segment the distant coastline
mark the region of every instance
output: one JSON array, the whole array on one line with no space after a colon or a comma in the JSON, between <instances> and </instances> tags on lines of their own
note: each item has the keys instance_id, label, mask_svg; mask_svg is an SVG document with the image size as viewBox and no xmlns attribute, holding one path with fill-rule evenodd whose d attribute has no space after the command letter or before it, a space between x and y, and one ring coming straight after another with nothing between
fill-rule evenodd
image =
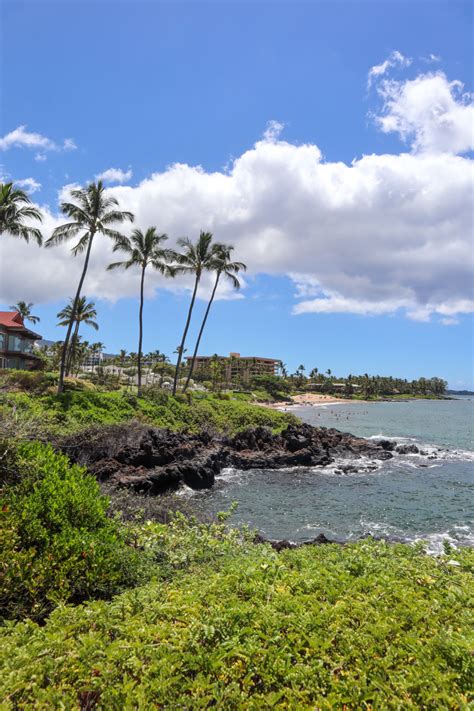
<instances>
[{"instance_id":1,"label":"distant coastline","mask_svg":"<svg viewBox=\"0 0 474 711\"><path fill-rule=\"evenodd\" d=\"M442 396L424 396L406 395L379 397L375 397L368 399L364 399L360 397L348 397L344 398L320 393L301 393L289 396L287 401L259 402L258 404L277 409L284 409L296 407L332 405L341 404L352 404L356 403L367 404L385 402L407 402L413 400L447 400L454 399L449 395L462 394L474 394L467 391L462 393L458 393L453 391L447 391L446 395Z\"/></svg>"}]
</instances>

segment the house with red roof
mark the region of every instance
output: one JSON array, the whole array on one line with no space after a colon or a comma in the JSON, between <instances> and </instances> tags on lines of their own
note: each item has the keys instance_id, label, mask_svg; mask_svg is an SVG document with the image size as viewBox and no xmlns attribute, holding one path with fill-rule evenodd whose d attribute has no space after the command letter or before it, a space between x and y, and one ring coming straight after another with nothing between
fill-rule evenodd
<instances>
[{"instance_id":1,"label":"house with red roof","mask_svg":"<svg viewBox=\"0 0 474 711\"><path fill-rule=\"evenodd\" d=\"M0 312L0 368L33 369L40 365L41 359L35 354L33 349L35 341L40 340L42 336L25 327L22 316L17 312Z\"/></svg>"}]
</instances>

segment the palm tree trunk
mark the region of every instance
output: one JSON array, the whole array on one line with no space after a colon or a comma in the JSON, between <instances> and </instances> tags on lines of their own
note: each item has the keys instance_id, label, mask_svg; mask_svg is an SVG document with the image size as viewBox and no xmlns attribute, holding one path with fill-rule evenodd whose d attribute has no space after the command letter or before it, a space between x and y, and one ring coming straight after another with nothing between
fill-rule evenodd
<instances>
[{"instance_id":1,"label":"palm tree trunk","mask_svg":"<svg viewBox=\"0 0 474 711\"><path fill-rule=\"evenodd\" d=\"M68 352L65 371L65 377L69 376L73 362L74 354L77 342L79 326L80 325L78 321L76 321L75 329L73 334Z\"/></svg>"},{"instance_id":2,"label":"palm tree trunk","mask_svg":"<svg viewBox=\"0 0 474 711\"><path fill-rule=\"evenodd\" d=\"M188 386L192 376L194 369L195 361L198 351L201 339L206 323L215 295L220 278L221 272L217 272L217 275L213 290L209 301L206 310L201 326L196 343L191 362L189 373L184 387L182 392L185 392Z\"/></svg>"},{"instance_id":3,"label":"palm tree trunk","mask_svg":"<svg viewBox=\"0 0 474 711\"><path fill-rule=\"evenodd\" d=\"M175 372L173 386L173 395L176 394L178 375L184 349L186 338L190 323L192 313L196 296L198 286L200 278L200 274L196 274L195 284L189 309L185 327L183 334L182 340L180 345L178 351L177 363Z\"/></svg>"},{"instance_id":4,"label":"palm tree trunk","mask_svg":"<svg viewBox=\"0 0 474 711\"><path fill-rule=\"evenodd\" d=\"M139 397L141 395L142 379L142 370L141 366L142 356L142 349L143 327L143 313L144 291L144 282L146 265L143 265L142 270L140 288L140 296L139 319L139 338L138 347L137 376L138 382L137 393Z\"/></svg>"},{"instance_id":5,"label":"palm tree trunk","mask_svg":"<svg viewBox=\"0 0 474 711\"><path fill-rule=\"evenodd\" d=\"M63 346L61 357L60 374L57 392L57 394L61 394L64 389L64 383L66 359L70 337L77 310L77 306L81 295L82 288L87 271L93 239L95 232L91 230L83 269L73 305L71 316L71 320L69 324Z\"/></svg>"}]
</instances>

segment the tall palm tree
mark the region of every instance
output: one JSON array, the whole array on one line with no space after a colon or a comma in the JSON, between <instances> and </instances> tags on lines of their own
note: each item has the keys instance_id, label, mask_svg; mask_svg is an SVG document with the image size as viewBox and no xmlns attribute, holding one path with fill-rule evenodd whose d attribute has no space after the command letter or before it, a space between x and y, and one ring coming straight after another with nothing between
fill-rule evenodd
<instances>
[{"instance_id":1,"label":"tall palm tree","mask_svg":"<svg viewBox=\"0 0 474 711\"><path fill-rule=\"evenodd\" d=\"M217 289L221 277L227 278L235 289L240 289L240 283L236 275L241 271L246 271L246 265L241 262L231 262L231 253L235 248L231 245L217 244L215 247L215 258L212 267L215 270L216 276L213 289L204 316L195 346L187 379L183 391L186 391L192 376L194 369L195 361L202 336L207 320Z\"/></svg>"},{"instance_id":2,"label":"tall palm tree","mask_svg":"<svg viewBox=\"0 0 474 711\"><path fill-rule=\"evenodd\" d=\"M131 237L120 236L115 238L114 252L120 251L126 254L127 260L110 264L107 269L123 268L128 269L135 266L140 267L140 295L139 318L139 338L138 342L137 375L138 395L141 396L142 378L142 356L143 322L144 290L145 272L149 265L167 277L174 276L174 270L169 263L177 255L171 250L164 249L161 245L168 239L167 234L159 234L156 227L150 227L144 232L138 229L133 230Z\"/></svg>"},{"instance_id":3,"label":"tall palm tree","mask_svg":"<svg viewBox=\"0 0 474 711\"><path fill-rule=\"evenodd\" d=\"M42 244L42 235L40 230L25 224L25 220L37 220L42 223L43 217L41 211L37 208L33 206L30 197L22 190L14 187L13 183L0 183L0 234L7 232L14 236L22 238L29 242L30 237L35 239L39 246Z\"/></svg>"},{"instance_id":4,"label":"tall palm tree","mask_svg":"<svg viewBox=\"0 0 474 711\"><path fill-rule=\"evenodd\" d=\"M24 321L28 321L34 324L38 323L41 319L39 317L32 314L31 310L34 304L31 302L18 301L15 305L10 306L10 308L18 312Z\"/></svg>"},{"instance_id":5,"label":"tall palm tree","mask_svg":"<svg viewBox=\"0 0 474 711\"><path fill-rule=\"evenodd\" d=\"M74 332L71 340L70 347L67 352L67 356L65 364L65 375L69 375L77 348L79 327L81 323L92 327L97 331L99 327L96 321L97 315L94 302L88 302L86 296L81 296L75 310L74 309L74 300L70 297L70 303L59 312L57 316L60 320L57 325L60 326L67 326L70 332L74 323Z\"/></svg>"},{"instance_id":6,"label":"tall palm tree","mask_svg":"<svg viewBox=\"0 0 474 711\"><path fill-rule=\"evenodd\" d=\"M215 262L216 250L221 246L217 244L212 244L213 234L201 231L200 236L194 245L189 238L180 238L177 245L182 248L183 252L176 255L177 266L175 268L175 274L194 274L195 279L193 291L181 342L177 349L177 360L173 384L173 395L176 395L177 384L181 362L184 352L184 348L196 297L197 291L202 275L205 270L213 270Z\"/></svg>"},{"instance_id":7,"label":"tall palm tree","mask_svg":"<svg viewBox=\"0 0 474 711\"><path fill-rule=\"evenodd\" d=\"M58 389L58 394L62 392L66 362L66 356L72 329L85 277L87 272L93 240L97 232L115 239L122 237L120 233L109 226L116 223L122 223L126 220L133 222L134 217L131 212L117 210L118 202L116 198L106 196L103 181L92 182L85 188L76 189L71 191L71 198L76 202L62 202L61 207L62 212L73 221L58 226L46 243L46 247L60 244L82 233L78 242L72 249L74 257L85 251L86 254L82 272L72 307L71 318L64 342Z\"/></svg>"}]
</instances>

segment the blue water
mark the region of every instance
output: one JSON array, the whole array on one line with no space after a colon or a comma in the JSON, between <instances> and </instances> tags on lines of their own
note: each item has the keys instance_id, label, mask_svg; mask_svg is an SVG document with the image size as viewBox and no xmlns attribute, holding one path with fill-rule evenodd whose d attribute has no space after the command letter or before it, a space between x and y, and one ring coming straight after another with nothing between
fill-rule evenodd
<instances>
[{"instance_id":1,"label":"blue water","mask_svg":"<svg viewBox=\"0 0 474 711\"><path fill-rule=\"evenodd\" d=\"M239 505L231 520L235 524L246 523L271 539L308 540L321 533L338 540L352 540L369 534L411 541L426 540L428 550L439 553L445 540L454 545L472 545L474 541L474 401L467 398L445 401L420 400L384 403L358 403L291 408L292 412L303 420L315 426L335 427L359 436L393 438L401 442L413 441L424 450L422 455L399 455L372 468L374 462L361 462L364 471L341 475L338 462L327 467L289 469L281 470L224 471L212 490L197 493L185 492L201 511L214 514L218 511L227 510L235 500Z\"/></svg>"}]
</instances>

